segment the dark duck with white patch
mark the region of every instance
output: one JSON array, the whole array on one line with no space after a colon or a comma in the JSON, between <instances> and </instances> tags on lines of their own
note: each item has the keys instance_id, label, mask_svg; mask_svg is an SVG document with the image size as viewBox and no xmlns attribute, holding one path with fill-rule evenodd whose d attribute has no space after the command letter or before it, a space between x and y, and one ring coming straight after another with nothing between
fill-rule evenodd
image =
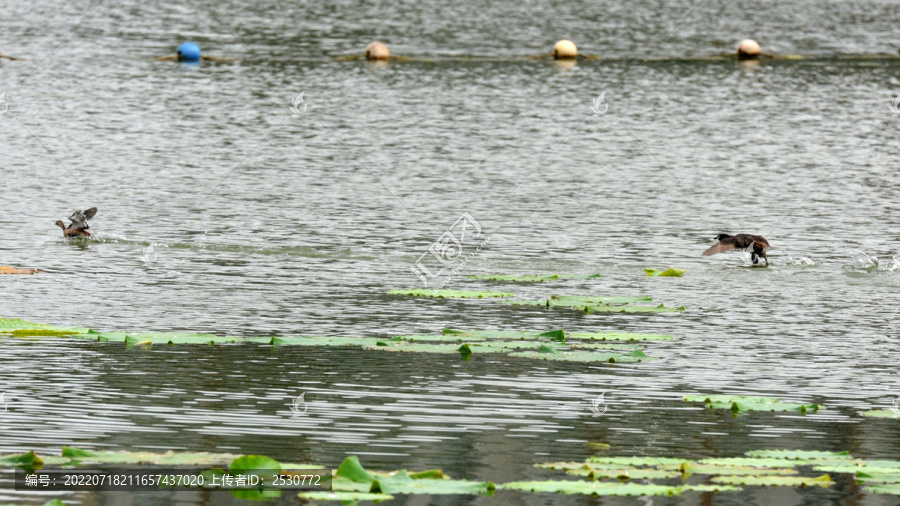
<instances>
[{"instance_id":1,"label":"dark duck with white patch","mask_svg":"<svg viewBox=\"0 0 900 506\"><path fill-rule=\"evenodd\" d=\"M716 236L717 243L702 253L702 256L710 256L716 254L738 249L750 251L752 247L751 260L754 265L759 264L759 258L765 259L765 265L768 266L768 262L766 253L770 245L765 238L759 235L743 234L732 235L724 234L720 234Z\"/></svg>"}]
</instances>

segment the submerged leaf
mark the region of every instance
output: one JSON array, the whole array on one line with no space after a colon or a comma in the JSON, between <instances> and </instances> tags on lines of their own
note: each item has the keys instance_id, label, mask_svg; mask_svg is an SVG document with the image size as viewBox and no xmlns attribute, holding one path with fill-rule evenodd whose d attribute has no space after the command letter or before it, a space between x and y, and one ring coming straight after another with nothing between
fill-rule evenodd
<instances>
[{"instance_id":1,"label":"submerged leaf","mask_svg":"<svg viewBox=\"0 0 900 506\"><path fill-rule=\"evenodd\" d=\"M900 412L896 412L891 409L884 409L882 410L870 410L859 412L862 416L878 418L900 418Z\"/></svg>"}]
</instances>

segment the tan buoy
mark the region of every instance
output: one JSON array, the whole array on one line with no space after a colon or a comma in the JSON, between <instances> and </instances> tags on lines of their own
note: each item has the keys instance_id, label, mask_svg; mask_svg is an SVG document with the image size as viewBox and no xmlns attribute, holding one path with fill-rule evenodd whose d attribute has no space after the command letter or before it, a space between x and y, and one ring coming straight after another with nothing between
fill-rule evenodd
<instances>
[{"instance_id":1,"label":"tan buoy","mask_svg":"<svg viewBox=\"0 0 900 506\"><path fill-rule=\"evenodd\" d=\"M738 59L757 59L760 55L760 47L758 43L751 39L744 39L739 44L737 50Z\"/></svg>"},{"instance_id":2,"label":"tan buoy","mask_svg":"<svg viewBox=\"0 0 900 506\"><path fill-rule=\"evenodd\" d=\"M574 59L577 55L577 49L575 45L572 41L565 39L559 41L554 45L553 52L553 57L556 59Z\"/></svg>"},{"instance_id":3,"label":"tan buoy","mask_svg":"<svg viewBox=\"0 0 900 506\"><path fill-rule=\"evenodd\" d=\"M389 57L389 52L387 46L380 42L374 41L367 46L365 52L365 56L367 60L387 60Z\"/></svg>"}]
</instances>

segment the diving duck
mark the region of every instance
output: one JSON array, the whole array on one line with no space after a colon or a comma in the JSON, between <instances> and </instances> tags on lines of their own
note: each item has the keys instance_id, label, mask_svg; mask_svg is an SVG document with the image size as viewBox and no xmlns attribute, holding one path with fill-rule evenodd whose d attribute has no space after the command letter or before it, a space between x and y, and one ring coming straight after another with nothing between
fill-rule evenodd
<instances>
[{"instance_id":1,"label":"diving duck","mask_svg":"<svg viewBox=\"0 0 900 506\"><path fill-rule=\"evenodd\" d=\"M752 264L757 265L762 257L765 261L765 265L768 266L766 254L769 244L766 239L759 235L739 234L734 236L726 234L720 234L715 237L718 242L714 245L703 252L701 256L708 256L732 250L738 249L749 250L752 246L751 259Z\"/></svg>"},{"instance_id":2,"label":"diving duck","mask_svg":"<svg viewBox=\"0 0 900 506\"><path fill-rule=\"evenodd\" d=\"M91 236L90 232L86 231L90 228L87 220L93 218L97 211L97 207L93 207L84 211L75 211L69 218L70 222L67 227L62 221L58 220L54 223L62 229L65 237Z\"/></svg>"},{"instance_id":3,"label":"diving duck","mask_svg":"<svg viewBox=\"0 0 900 506\"><path fill-rule=\"evenodd\" d=\"M75 228L67 227L65 225L62 221L58 220L54 223L62 229L65 237L70 237L91 236L90 232L86 230L80 230Z\"/></svg>"}]
</instances>

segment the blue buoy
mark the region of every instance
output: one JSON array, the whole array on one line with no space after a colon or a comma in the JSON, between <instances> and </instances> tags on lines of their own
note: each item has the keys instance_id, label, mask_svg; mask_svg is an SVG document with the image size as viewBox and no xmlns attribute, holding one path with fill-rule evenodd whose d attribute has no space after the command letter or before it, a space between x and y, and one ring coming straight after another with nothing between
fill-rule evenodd
<instances>
[{"instance_id":1,"label":"blue buoy","mask_svg":"<svg viewBox=\"0 0 900 506\"><path fill-rule=\"evenodd\" d=\"M198 45L192 42L184 42L178 46L177 53L179 60L186 61L196 61L200 60L201 53L200 49Z\"/></svg>"}]
</instances>

